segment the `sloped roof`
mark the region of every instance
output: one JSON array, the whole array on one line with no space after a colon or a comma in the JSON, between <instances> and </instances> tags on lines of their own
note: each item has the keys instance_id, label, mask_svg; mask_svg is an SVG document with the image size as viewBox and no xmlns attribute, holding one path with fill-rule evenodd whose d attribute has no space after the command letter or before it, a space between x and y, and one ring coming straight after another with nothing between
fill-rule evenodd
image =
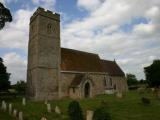
<instances>
[{"instance_id":1,"label":"sloped roof","mask_svg":"<svg viewBox=\"0 0 160 120\"><path fill-rule=\"evenodd\" d=\"M124 72L121 69L115 61L103 60L101 60L97 54L90 53L76 50L64 48L61 48L61 70L64 71L70 71L87 72L107 72L109 75L114 76L125 76ZM76 79L79 77L78 75Z\"/></svg>"},{"instance_id":2,"label":"sloped roof","mask_svg":"<svg viewBox=\"0 0 160 120\"><path fill-rule=\"evenodd\" d=\"M103 68L103 71L108 73L109 75L114 76L125 76L124 72L122 70L115 61L103 60L101 60L101 64Z\"/></svg>"},{"instance_id":3,"label":"sloped roof","mask_svg":"<svg viewBox=\"0 0 160 120\"><path fill-rule=\"evenodd\" d=\"M76 50L71 49L61 48L61 70L66 71L72 71L89 72L103 72L101 65L99 56L96 54L84 52Z\"/></svg>"}]
</instances>

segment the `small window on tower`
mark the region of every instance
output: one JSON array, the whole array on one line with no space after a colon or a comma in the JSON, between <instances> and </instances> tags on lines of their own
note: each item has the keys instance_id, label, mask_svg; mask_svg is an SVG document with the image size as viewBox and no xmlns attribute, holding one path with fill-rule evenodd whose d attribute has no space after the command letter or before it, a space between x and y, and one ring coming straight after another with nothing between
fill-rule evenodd
<instances>
[{"instance_id":1,"label":"small window on tower","mask_svg":"<svg viewBox=\"0 0 160 120\"><path fill-rule=\"evenodd\" d=\"M52 24L50 22L47 26L47 32L49 35L52 31Z\"/></svg>"}]
</instances>

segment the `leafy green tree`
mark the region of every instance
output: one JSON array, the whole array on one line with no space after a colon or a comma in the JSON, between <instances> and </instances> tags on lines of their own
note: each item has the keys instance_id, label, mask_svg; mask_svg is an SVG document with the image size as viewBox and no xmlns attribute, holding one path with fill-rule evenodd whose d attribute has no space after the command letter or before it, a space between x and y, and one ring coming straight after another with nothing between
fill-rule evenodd
<instances>
[{"instance_id":1,"label":"leafy green tree","mask_svg":"<svg viewBox=\"0 0 160 120\"><path fill-rule=\"evenodd\" d=\"M147 83L152 87L157 87L157 89L160 85L160 60L154 60L152 64L149 66L144 68L145 75L147 80Z\"/></svg>"},{"instance_id":2,"label":"leafy green tree","mask_svg":"<svg viewBox=\"0 0 160 120\"><path fill-rule=\"evenodd\" d=\"M83 120L83 116L81 106L80 108L79 102L75 101L72 101L69 105L68 110L68 114L70 118L70 120Z\"/></svg>"},{"instance_id":3,"label":"leafy green tree","mask_svg":"<svg viewBox=\"0 0 160 120\"><path fill-rule=\"evenodd\" d=\"M11 22L12 20L12 16L9 9L5 7L4 6L0 1L0 30L5 26L5 22Z\"/></svg>"},{"instance_id":4,"label":"leafy green tree","mask_svg":"<svg viewBox=\"0 0 160 120\"><path fill-rule=\"evenodd\" d=\"M18 82L14 85L14 87L16 90L17 91L20 93L25 93L26 86L26 82L21 80L20 81L16 81Z\"/></svg>"},{"instance_id":5,"label":"leafy green tree","mask_svg":"<svg viewBox=\"0 0 160 120\"><path fill-rule=\"evenodd\" d=\"M126 75L128 87L129 86L137 85L138 83L138 81L135 75L133 74L129 74L131 73L127 74Z\"/></svg>"},{"instance_id":6,"label":"leafy green tree","mask_svg":"<svg viewBox=\"0 0 160 120\"><path fill-rule=\"evenodd\" d=\"M0 56L0 91L4 91L8 90L8 89L10 86L10 80L9 82L10 73L7 73L7 71L5 65L3 64L3 60Z\"/></svg>"}]
</instances>

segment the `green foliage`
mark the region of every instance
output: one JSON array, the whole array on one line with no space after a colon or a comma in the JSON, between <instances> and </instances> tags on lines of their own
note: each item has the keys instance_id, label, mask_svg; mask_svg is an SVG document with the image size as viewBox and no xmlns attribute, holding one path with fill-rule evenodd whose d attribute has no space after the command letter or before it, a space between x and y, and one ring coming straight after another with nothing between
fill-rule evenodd
<instances>
[{"instance_id":1,"label":"green foliage","mask_svg":"<svg viewBox=\"0 0 160 120\"><path fill-rule=\"evenodd\" d=\"M7 73L5 65L3 64L3 60L4 59L0 58L0 91L5 91L9 89L10 85L10 81L9 80L10 75L11 74Z\"/></svg>"},{"instance_id":2,"label":"green foliage","mask_svg":"<svg viewBox=\"0 0 160 120\"><path fill-rule=\"evenodd\" d=\"M145 97L142 97L141 99L143 104L145 105L149 105L150 103L150 99Z\"/></svg>"},{"instance_id":3,"label":"green foliage","mask_svg":"<svg viewBox=\"0 0 160 120\"><path fill-rule=\"evenodd\" d=\"M20 81L16 81L18 82L14 85L13 86L14 89L19 93L20 93L24 94L26 89L26 82L21 80Z\"/></svg>"},{"instance_id":4,"label":"green foliage","mask_svg":"<svg viewBox=\"0 0 160 120\"><path fill-rule=\"evenodd\" d=\"M132 74L126 74L127 82L128 86L137 85L138 83L136 76Z\"/></svg>"},{"instance_id":5,"label":"green foliage","mask_svg":"<svg viewBox=\"0 0 160 120\"><path fill-rule=\"evenodd\" d=\"M81 106L80 108L79 102L75 101L72 101L69 105L68 110L68 114L70 118L70 120L83 120L83 116Z\"/></svg>"},{"instance_id":6,"label":"green foliage","mask_svg":"<svg viewBox=\"0 0 160 120\"><path fill-rule=\"evenodd\" d=\"M9 9L5 7L4 6L0 1L0 29L1 29L5 26L5 22L11 22L12 20L12 16Z\"/></svg>"},{"instance_id":7,"label":"green foliage","mask_svg":"<svg viewBox=\"0 0 160 120\"><path fill-rule=\"evenodd\" d=\"M145 75L148 83L150 85L148 86L155 87L159 87L160 85L160 60L154 60L152 64L149 66L144 68Z\"/></svg>"},{"instance_id":8,"label":"green foliage","mask_svg":"<svg viewBox=\"0 0 160 120\"><path fill-rule=\"evenodd\" d=\"M107 108L104 106L100 106L102 107L97 108L94 113L93 118L93 120L111 120L111 117L108 111L107 112Z\"/></svg>"}]
</instances>

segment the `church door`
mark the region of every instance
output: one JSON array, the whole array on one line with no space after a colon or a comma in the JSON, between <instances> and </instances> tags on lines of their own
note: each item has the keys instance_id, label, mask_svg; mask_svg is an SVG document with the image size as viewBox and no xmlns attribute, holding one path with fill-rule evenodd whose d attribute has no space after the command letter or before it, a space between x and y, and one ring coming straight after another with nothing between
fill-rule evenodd
<instances>
[{"instance_id":1,"label":"church door","mask_svg":"<svg viewBox=\"0 0 160 120\"><path fill-rule=\"evenodd\" d=\"M87 82L84 87L84 96L85 98L90 97L90 84Z\"/></svg>"}]
</instances>

